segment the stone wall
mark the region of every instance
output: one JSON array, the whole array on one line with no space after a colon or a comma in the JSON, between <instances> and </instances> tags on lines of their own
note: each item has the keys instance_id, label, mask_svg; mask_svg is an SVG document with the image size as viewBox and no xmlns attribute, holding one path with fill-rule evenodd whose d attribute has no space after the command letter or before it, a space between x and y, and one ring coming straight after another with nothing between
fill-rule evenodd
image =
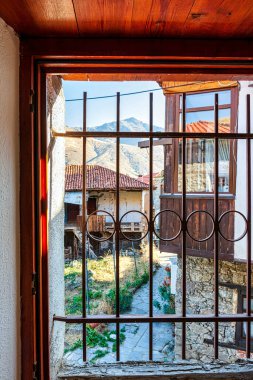
<instances>
[{"instance_id":1,"label":"stone wall","mask_svg":"<svg viewBox=\"0 0 253 380\"><path fill-rule=\"evenodd\" d=\"M50 340L50 364L51 380L55 380L60 365L64 350L64 340L65 328L64 323L57 322L53 323L53 315L64 315L64 302L65 298L64 287L64 215L65 153L65 143L64 138L51 138L51 129L60 132L65 132L65 101L63 92L61 79L56 76L52 76L47 79L47 117L48 139L48 227L49 234L48 236L49 242L49 306Z\"/></svg>"},{"instance_id":2,"label":"stone wall","mask_svg":"<svg viewBox=\"0 0 253 380\"><path fill-rule=\"evenodd\" d=\"M187 256L187 314L214 314L214 266L213 259L200 258ZM205 340L213 340L214 323L186 323L186 341L187 359L195 359L204 362L210 362L214 357L213 345L205 343ZM245 263L240 263L221 261L219 263L219 283L232 284L242 286L246 286L246 273L247 267ZM223 286L219 285L219 310L220 314L236 314L238 311L238 289L235 287ZM236 326L235 322L228 323L219 323L219 342L225 344L235 344ZM176 297L176 313L181 313L181 306L182 294L181 290L182 276L182 261L179 256L178 263L177 292ZM233 362L240 356L237 350L225 347L219 347L219 358L227 362ZM180 324L176 324L175 342L176 358L181 358L181 328Z\"/></svg>"}]
</instances>

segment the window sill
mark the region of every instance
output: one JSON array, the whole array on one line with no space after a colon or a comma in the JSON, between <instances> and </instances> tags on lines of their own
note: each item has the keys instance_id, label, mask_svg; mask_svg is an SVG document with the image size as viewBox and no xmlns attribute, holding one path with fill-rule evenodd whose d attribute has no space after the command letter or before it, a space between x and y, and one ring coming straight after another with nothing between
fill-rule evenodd
<instances>
[{"instance_id":1,"label":"window sill","mask_svg":"<svg viewBox=\"0 0 253 380\"><path fill-rule=\"evenodd\" d=\"M187 199L214 199L214 194L212 193L187 193L186 196ZM160 195L160 198L174 198L172 199L178 198L178 199L182 198L182 194L180 193L164 193ZM234 195L230 193L219 193L219 199L231 199L231 200L235 199L235 195Z\"/></svg>"},{"instance_id":2,"label":"window sill","mask_svg":"<svg viewBox=\"0 0 253 380\"><path fill-rule=\"evenodd\" d=\"M253 378L253 360L239 360L234 364L226 364L219 361L208 364L200 363L195 363L188 361L179 361L171 363L151 362L134 362L110 364L99 364L93 365L85 364L79 367L63 367L58 375L59 380L101 379L106 380L113 379L118 380L122 379L133 380L135 379L150 380L150 378L163 379L167 379L194 380L198 379L209 380L213 379L246 380Z\"/></svg>"}]
</instances>

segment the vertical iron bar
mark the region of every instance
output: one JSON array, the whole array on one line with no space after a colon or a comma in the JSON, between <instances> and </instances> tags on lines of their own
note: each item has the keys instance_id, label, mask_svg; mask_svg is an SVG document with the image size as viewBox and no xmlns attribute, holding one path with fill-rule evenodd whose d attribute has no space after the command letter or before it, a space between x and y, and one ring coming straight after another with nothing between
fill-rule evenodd
<instances>
[{"instance_id":1,"label":"vertical iron bar","mask_svg":"<svg viewBox=\"0 0 253 380\"><path fill-rule=\"evenodd\" d=\"M186 315L186 139L183 134L182 141L182 316L185 317ZM182 132L185 133L186 131L186 95L187 94L183 93L182 98ZM182 324L182 359L184 360L186 357L186 324L184 321Z\"/></svg>"},{"instance_id":2,"label":"vertical iron bar","mask_svg":"<svg viewBox=\"0 0 253 380\"><path fill-rule=\"evenodd\" d=\"M86 316L86 278L87 272L86 249L86 138L87 137L83 136L83 140L82 171L83 175L82 180L82 314L85 319ZM83 94L83 132L86 132L86 125L87 103L87 94L85 91ZM86 323L83 323L83 361L87 361L86 342Z\"/></svg>"},{"instance_id":3,"label":"vertical iron bar","mask_svg":"<svg viewBox=\"0 0 253 380\"><path fill-rule=\"evenodd\" d=\"M153 318L153 139L151 136L149 139L149 316ZM150 322L149 327L149 360L153 360L153 324L154 323ZM149 109L150 113L149 118L149 126L150 132L153 132L153 93L150 93L149 103Z\"/></svg>"},{"instance_id":4,"label":"vertical iron bar","mask_svg":"<svg viewBox=\"0 0 253 380\"><path fill-rule=\"evenodd\" d=\"M215 126L214 157L214 221L215 225L214 242L214 313L217 318L219 314L219 286L218 282L219 278L219 227L218 223L219 213L219 204L218 206L219 198L218 190L219 172L219 166L218 143L219 143L218 136L218 94L215 94L215 110L214 108L215 113L214 117L215 117ZM214 327L214 355L215 359L218 359L218 332L219 330L218 321L216 321Z\"/></svg>"},{"instance_id":5,"label":"vertical iron bar","mask_svg":"<svg viewBox=\"0 0 253 380\"><path fill-rule=\"evenodd\" d=\"M120 168L120 139L117 133L116 142L116 237L115 241L116 255L116 316L119 317L120 315L120 299L119 295L120 291L119 276L119 256L120 258L119 251L120 243L119 239L120 239L119 221L120 199L120 178L119 174ZM120 132L120 94L121 93L117 92L116 116L116 133ZM120 325L117 321L116 326L116 360L119 361L120 359Z\"/></svg>"},{"instance_id":6,"label":"vertical iron bar","mask_svg":"<svg viewBox=\"0 0 253 380\"><path fill-rule=\"evenodd\" d=\"M247 238L247 289L246 296L247 304L246 311L248 316L251 316L251 139L247 138L246 156L247 184L247 218L248 224L247 229L248 227ZM247 358L250 358L251 352L251 322L247 321L246 344L246 352ZM248 93L246 100L247 104L246 108L247 116L246 122L247 126L247 133L249 134L251 130L251 125L250 102L250 96Z\"/></svg>"}]
</instances>

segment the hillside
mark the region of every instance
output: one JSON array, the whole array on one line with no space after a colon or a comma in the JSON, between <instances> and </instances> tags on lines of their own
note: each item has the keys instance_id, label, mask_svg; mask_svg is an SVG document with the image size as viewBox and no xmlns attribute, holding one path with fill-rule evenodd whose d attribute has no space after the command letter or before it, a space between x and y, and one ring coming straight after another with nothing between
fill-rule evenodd
<instances>
[{"instance_id":1,"label":"hillside","mask_svg":"<svg viewBox=\"0 0 253 380\"><path fill-rule=\"evenodd\" d=\"M149 155L147 149L141 149L136 146L121 144L120 155L120 172L135 177L141 174L148 174L148 165ZM116 170L116 145L114 142L97 140L90 137L87 141L87 163L100 165L113 170ZM82 164L82 139L67 138L66 141L66 164ZM163 146L157 146L154 151L154 164L153 168L154 172L160 172L163 168Z\"/></svg>"},{"instance_id":2,"label":"hillside","mask_svg":"<svg viewBox=\"0 0 253 380\"><path fill-rule=\"evenodd\" d=\"M120 154L120 172L135 177L139 175L147 174L149 170L148 166L149 156L148 149L141 149L137 146L137 142L141 139L132 139L121 139ZM107 139L101 139L87 138L87 163L100 165L108 168L114 170L116 169L116 150L115 139L105 138ZM82 139L68 138L66 141L66 164L82 164ZM130 132L139 131L148 131L148 125L134 118L129 118L121 122L122 131ZM158 146L154 148L154 162L153 171L156 172L163 170L163 146ZM115 131L116 122L111 122L93 128L89 128L89 130L100 131ZM163 130L159 127L154 127L158 130Z\"/></svg>"},{"instance_id":3,"label":"hillside","mask_svg":"<svg viewBox=\"0 0 253 380\"><path fill-rule=\"evenodd\" d=\"M131 117L120 121L120 131L125 132L133 133L140 132L148 132L149 130L149 125L133 117ZM88 131L103 132L115 132L116 130L116 121L112 121L112 122L102 124L102 125L92 127L88 127ZM136 140L132 138L124 138L120 140L122 144L132 145L136 145ZM158 126L153 125L153 130L156 132L160 132L164 131L164 129ZM77 127L76 129L80 130L81 129ZM140 141L145 139L138 139ZM107 139L103 139L104 142Z\"/></svg>"}]
</instances>

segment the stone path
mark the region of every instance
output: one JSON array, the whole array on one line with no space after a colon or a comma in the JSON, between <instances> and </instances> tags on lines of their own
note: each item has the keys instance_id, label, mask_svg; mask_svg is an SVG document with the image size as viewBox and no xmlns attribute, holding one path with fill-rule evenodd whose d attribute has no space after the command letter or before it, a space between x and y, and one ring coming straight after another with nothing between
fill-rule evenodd
<instances>
[{"instance_id":1,"label":"stone path","mask_svg":"<svg viewBox=\"0 0 253 380\"><path fill-rule=\"evenodd\" d=\"M125 323L120 326L122 331L124 331L125 339L121 346L121 361L144 361L148 360L149 334L149 324ZM157 361L170 361L174 359L174 328L173 324L167 323L153 323L153 359ZM172 265L172 268L176 268L175 257L171 257L169 254L161 253L160 256L160 262L161 266L155 273L153 277L153 299L159 302L162 300L159 293L159 287L162 283L166 275L165 268L169 261ZM148 314L149 308L149 285L148 283L138 289L134 295L131 310L128 314ZM64 365L82 365L82 349L76 349L75 351L68 353L64 356ZM112 343L109 343L109 348L105 349L99 347L99 349L109 351L105 356L96 360L96 363L105 363L115 362L116 358L116 354L112 350ZM97 346L96 348L88 349L88 359L91 360L98 348ZM154 307L154 314L159 314L162 312ZM110 324L109 328L115 331L115 326Z\"/></svg>"}]
</instances>

